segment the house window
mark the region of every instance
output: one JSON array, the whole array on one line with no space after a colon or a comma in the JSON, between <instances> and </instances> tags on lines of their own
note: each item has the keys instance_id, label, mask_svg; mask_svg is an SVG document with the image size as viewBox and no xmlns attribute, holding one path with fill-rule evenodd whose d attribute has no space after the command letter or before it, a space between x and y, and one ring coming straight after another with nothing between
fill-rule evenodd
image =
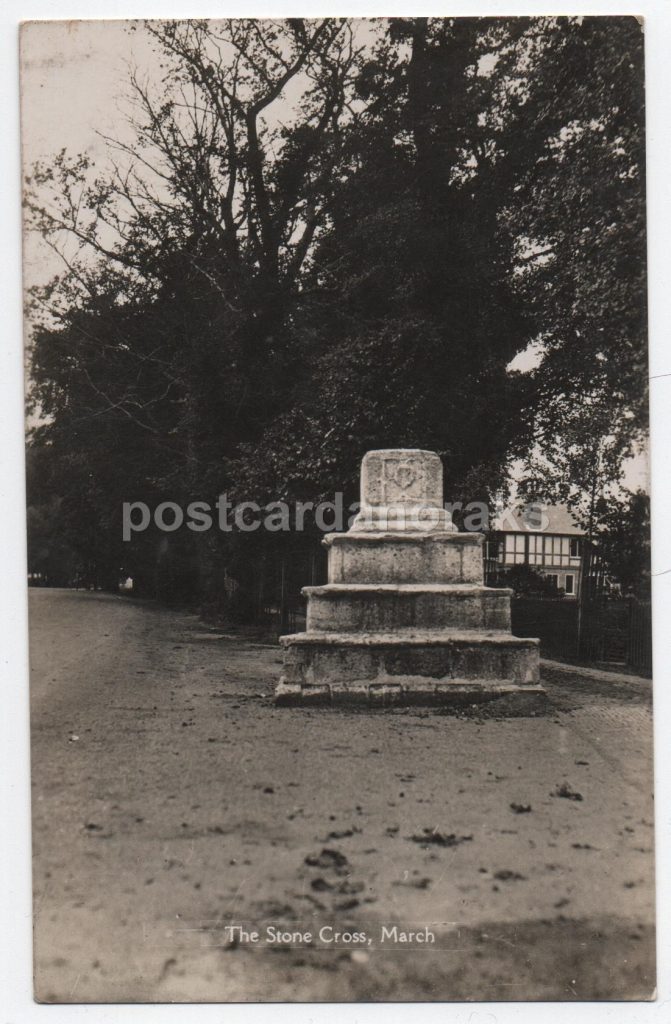
<instances>
[{"instance_id":1,"label":"house window","mask_svg":"<svg viewBox=\"0 0 671 1024\"><path fill-rule=\"evenodd\" d=\"M559 537L545 537L543 540L543 565L556 565L559 560Z\"/></svg>"},{"instance_id":2,"label":"house window","mask_svg":"<svg viewBox=\"0 0 671 1024\"><path fill-rule=\"evenodd\" d=\"M506 534L505 539L505 564L520 564L524 563L525 557L525 537L521 534Z\"/></svg>"},{"instance_id":3,"label":"house window","mask_svg":"<svg viewBox=\"0 0 671 1024\"><path fill-rule=\"evenodd\" d=\"M551 581L556 588L558 587L559 579L558 574L546 573L546 578Z\"/></svg>"},{"instance_id":4,"label":"house window","mask_svg":"<svg viewBox=\"0 0 671 1024\"><path fill-rule=\"evenodd\" d=\"M569 538L558 536L546 536L544 539L544 545L543 564L549 566L566 566L570 565L570 549Z\"/></svg>"},{"instance_id":5,"label":"house window","mask_svg":"<svg viewBox=\"0 0 671 1024\"><path fill-rule=\"evenodd\" d=\"M572 574L566 574L565 579L565 593L568 595L572 595L575 593L574 586L575 576Z\"/></svg>"},{"instance_id":6,"label":"house window","mask_svg":"<svg viewBox=\"0 0 671 1024\"><path fill-rule=\"evenodd\" d=\"M563 537L561 540L561 565L566 565L566 566L570 564L570 557L569 553L570 549L570 543L569 538Z\"/></svg>"},{"instance_id":7,"label":"house window","mask_svg":"<svg viewBox=\"0 0 671 1024\"><path fill-rule=\"evenodd\" d=\"M532 565L543 565L543 538L544 537L532 534L529 537L529 563Z\"/></svg>"},{"instance_id":8,"label":"house window","mask_svg":"<svg viewBox=\"0 0 671 1024\"><path fill-rule=\"evenodd\" d=\"M576 538L572 538L570 542L570 554L572 558L580 557L580 541Z\"/></svg>"}]
</instances>

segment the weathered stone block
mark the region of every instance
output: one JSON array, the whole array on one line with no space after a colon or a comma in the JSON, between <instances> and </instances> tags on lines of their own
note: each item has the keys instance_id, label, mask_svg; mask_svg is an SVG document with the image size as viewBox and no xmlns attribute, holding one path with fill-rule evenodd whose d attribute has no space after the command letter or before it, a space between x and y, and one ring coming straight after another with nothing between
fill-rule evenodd
<instances>
[{"instance_id":1,"label":"weathered stone block","mask_svg":"<svg viewBox=\"0 0 671 1024\"><path fill-rule=\"evenodd\" d=\"M357 535L350 532L328 534L322 542L328 547L328 577L330 583L464 583L483 584L484 570L482 549L483 535L473 533L441 533L364 533Z\"/></svg>"},{"instance_id":2,"label":"weathered stone block","mask_svg":"<svg viewBox=\"0 0 671 1024\"><path fill-rule=\"evenodd\" d=\"M395 683L411 688L416 680L424 681L428 678L446 683L474 679L533 685L539 682L538 640L513 637L509 633L492 631L480 634L445 630L418 630L395 633L357 633L309 632L281 638L280 642L291 650L291 656L285 661L283 682L312 686L318 683L332 685L373 683L380 684Z\"/></svg>"},{"instance_id":3,"label":"weathered stone block","mask_svg":"<svg viewBox=\"0 0 671 1024\"><path fill-rule=\"evenodd\" d=\"M543 714L548 710L548 702L544 689L538 685L524 686L491 680L443 683L425 680L406 686L399 684L367 685L309 686L298 686L280 681L276 690L276 703L285 706L301 706L315 704L335 707L364 705L372 709L399 706L450 706L471 708L486 704L494 709L496 717L516 717Z\"/></svg>"},{"instance_id":4,"label":"weathered stone block","mask_svg":"<svg viewBox=\"0 0 671 1024\"><path fill-rule=\"evenodd\" d=\"M308 601L306 626L308 631L362 632L399 630L412 628L485 629L510 630L510 591L470 585L432 584L330 584L322 587L307 587L302 590Z\"/></svg>"},{"instance_id":5,"label":"weathered stone block","mask_svg":"<svg viewBox=\"0 0 671 1024\"><path fill-rule=\"evenodd\" d=\"M361 473L361 508L351 528L352 533L379 531L454 530L453 526L444 509L442 462L436 454L428 451L401 449L372 450L363 457Z\"/></svg>"}]
</instances>

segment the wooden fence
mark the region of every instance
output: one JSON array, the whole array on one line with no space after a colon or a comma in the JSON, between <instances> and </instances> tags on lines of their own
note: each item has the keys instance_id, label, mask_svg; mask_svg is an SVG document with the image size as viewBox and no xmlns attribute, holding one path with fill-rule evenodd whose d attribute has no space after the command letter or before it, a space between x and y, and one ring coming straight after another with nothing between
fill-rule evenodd
<instances>
[{"instance_id":1,"label":"wooden fence","mask_svg":"<svg viewBox=\"0 0 671 1024\"><path fill-rule=\"evenodd\" d=\"M630 616L628 626L626 660L628 665L636 668L647 675L652 675L652 630L651 603L632 600L630 604Z\"/></svg>"},{"instance_id":2,"label":"wooden fence","mask_svg":"<svg viewBox=\"0 0 671 1024\"><path fill-rule=\"evenodd\" d=\"M583 661L617 665L648 675L652 672L652 639L650 603L631 598L600 598L580 603L560 598L552 599L516 597L512 602L512 632L518 636L540 637L542 655L568 661Z\"/></svg>"}]
</instances>

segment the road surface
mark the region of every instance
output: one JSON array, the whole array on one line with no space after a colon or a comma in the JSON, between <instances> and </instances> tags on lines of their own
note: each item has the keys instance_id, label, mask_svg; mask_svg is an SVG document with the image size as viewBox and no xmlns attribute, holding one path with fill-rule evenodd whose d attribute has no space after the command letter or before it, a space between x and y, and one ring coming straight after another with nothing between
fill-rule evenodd
<instances>
[{"instance_id":1,"label":"road surface","mask_svg":"<svg viewBox=\"0 0 671 1024\"><path fill-rule=\"evenodd\" d=\"M280 649L240 634L204 627L197 618L123 596L34 588L30 593L35 952L35 997L47 1002L217 1000L603 999L652 997L654 989L654 912L651 706L649 683L619 685L543 670L552 705L544 716L500 719L422 709L375 710L275 708L270 697L280 669Z\"/></svg>"}]
</instances>

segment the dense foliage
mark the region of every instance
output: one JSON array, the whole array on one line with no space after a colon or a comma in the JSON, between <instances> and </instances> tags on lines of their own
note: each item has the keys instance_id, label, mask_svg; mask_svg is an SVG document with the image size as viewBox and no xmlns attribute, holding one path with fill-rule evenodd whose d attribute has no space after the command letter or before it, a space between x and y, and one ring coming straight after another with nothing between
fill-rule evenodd
<instances>
[{"instance_id":1,"label":"dense foliage","mask_svg":"<svg viewBox=\"0 0 671 1024\"><path fill-rule=\"evenodd\" d=\"M525 460L525 488L536 497L563 497L594 511L646 429L645 271L642 30L635 18L317 20L147 23L133 29L151 33L160 56L161 80L149 85L135 74L132 134L110 142L109 166L94 170L85 157L64 154L30 172L26 202L33 225L66 260L63 276L32 295L32 400L41 420L30 439L29 497L35 529L30 551L33 564L49 552L49 530L79 570L102 581L126 570L153 592L213 600L232 571L248 598L277 551L295 559L297 538L153 532L121 542L121 502L213 500L224 490L238 500L316 500L342 488L353 501L360 457L370 447L415 446L439 451L445 463L447 500L483 500L503 488L513 459ZM509 365L529 349L537 354L524 373Z\"/></svg>"}]
</instances>

